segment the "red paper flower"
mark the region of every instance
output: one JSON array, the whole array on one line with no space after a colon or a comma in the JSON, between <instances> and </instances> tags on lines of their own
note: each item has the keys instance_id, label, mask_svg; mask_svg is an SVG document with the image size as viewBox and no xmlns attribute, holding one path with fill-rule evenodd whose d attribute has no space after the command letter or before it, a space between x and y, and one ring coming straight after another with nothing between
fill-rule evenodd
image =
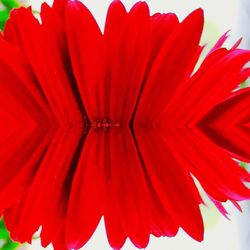
<instances>
[{"instance_id":1,"label":"red paper flower","mask_svg":"<svg viewBox=\"0 0 250 250\"><path fill-rule=\"evenodd\" d=\"M243 182L250 180L250 176L233 158L250 162L249 144L250 136L249 89L233 92L249 75L249 69L243 69L250 58L250 52L238 49L237 44L230 50L221 47L227 35L221 38L195 73L194 69L202 49L199 44L203 26L203 12L199 9L190 14L184 21L180 22L174 14L157 14L150 16L146 3L139 2L127 13L121 1L114 1L109 8L104 35L100 30L93 17L86 7L78 1L56 0L52 9L44 3L41 13L41 24L32 14L30 9L21 8L13 12L0 41L0 112L1 116L0 181L0 209L13 239L21 242L30 241L34 233L42 226L41 237L43 247L53 242L55 249L79 249L88 241L103 215L110 245L115 249L120 249L128 237L139 249L147 246L150 234L157 236L174 236L181 227L192 237L200 242L203 238L203 223L199 206L202 201L193 179L195 177L221 212L226 214L221 202L229 200L237 205L236 201L250 198L250 192Z\"/></svg>"}]
</instances>

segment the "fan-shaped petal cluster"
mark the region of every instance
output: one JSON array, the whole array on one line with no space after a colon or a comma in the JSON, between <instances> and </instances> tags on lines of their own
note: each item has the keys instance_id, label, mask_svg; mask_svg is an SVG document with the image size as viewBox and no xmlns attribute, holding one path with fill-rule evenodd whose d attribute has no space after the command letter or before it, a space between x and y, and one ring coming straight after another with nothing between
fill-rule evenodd
<instances>
[{"instance_id":1,"label":"fan-shaped petal cluster","mask_svg":"<svg viewBox=\"0 0 250 250\"><path fill-rule=\"evenodd\" d=\"M103 33L89 11L80 1L55 0L52 8L43 3L40 21L33 16L31 9L21 8L13 11L0 40L0 134L0 213L4 218L13 239L22 242L31 241L33 234L41 227L41 239L43 247L53 243L55 249L79 249L89 240L103 216L108 239L112 248L120 250L128 237L138 249L147 246L150 234L157 236L174 236L181 227L192 237L200 242L203 238L203 222L199 206L203 203L194 181L195 177L222 213L226 213L221 203L229 201L235 202L250 198L250 191L244 184L250 180L250 176L234 159L250 161L250 89L235 91L250 73L245 65L250 59L250 52L236 48L238 44L230 49L222 48L226 35L221 38L195 71L195 67L202 51L200 40L203 28L203 13L201 9L196 10L180 22L174 13L150 15L147 3L139 2L128 12L120 1L114 1L109 8Z\"/></svg>"}]
</instances>

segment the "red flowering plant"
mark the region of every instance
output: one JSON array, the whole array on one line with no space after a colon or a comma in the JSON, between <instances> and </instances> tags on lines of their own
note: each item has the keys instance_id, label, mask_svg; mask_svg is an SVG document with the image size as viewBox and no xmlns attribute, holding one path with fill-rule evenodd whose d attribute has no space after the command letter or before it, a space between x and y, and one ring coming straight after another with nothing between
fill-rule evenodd
<instances>
[{"instance_id":1,"label":"red flowering plant","mask_svg":"<svg viewBox=\"0 0 250 250\"><path fill-rule=\"evenodd\" d=\"M55 0L53 6L42 5L40 22L34 17L30 8L20 8L13 11L0 40L0 106L1 120L0 167L0 212L13 239L20 242L30 242L34 233L41 227L41 241L43 246L53 243L55 249L79 249L89 240L103 216L108 239L112 248L120 250L128 237L137 248L146 248L150 235L174 237L180 227L197 241L202 241L204 229L199 206L204 203L194 182L194 177L222 213L227 215L222 203L230 201L238 207L237 201L250 199L250 191L245 184L250 181L250 177L246 170L239 166L238 160L250 161L249 145L250 141L250 89L237 90L240 84L248 78L250 71L244 66L250 59L250 52L238 48L239 42L229 49L222 48L226 35L220 39L206 57L198 69L194 70L203 48L200 43L203 26L203 10L197 9L180 22L174 13L150 15L147 3L138 2L128 13L120 1L113 1L109 8L103 33L87 8L79 1Z\"/></svg>"}]
</instances>

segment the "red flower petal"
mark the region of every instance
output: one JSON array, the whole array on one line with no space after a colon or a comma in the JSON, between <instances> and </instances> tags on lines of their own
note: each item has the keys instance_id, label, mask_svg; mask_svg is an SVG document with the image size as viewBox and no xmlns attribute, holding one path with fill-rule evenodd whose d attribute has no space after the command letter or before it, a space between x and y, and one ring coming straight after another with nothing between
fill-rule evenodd
<instances>
[{"instance_id":1,"label":"red flower petal","mask_svg":"<svg viewBox=\"0 0 250 250\"><path fill-rule=\"evenodd\" d=\"M197 10L189 16L176 28L174 30L166 40L157 58L156 58L148 77L139 102L135 118L135 123L138 121L148 123L154 123L164 110L170 98L178 87L178 85L184 82L191 73L195 65L190 65L190 62L193 62L193 58L197 55L199 48L199 42L203 26L203 13L201 10ZM188 43L189 49L185 49ZM179 65L175 66L169 67L169 65ZM193 26L192 30L189 29Z\"/></svg>"},{"instance_id":2,"label":"red flower petal","mask_svg":"<svg viewBox=\"0 0 250 250\"><path fill-rule=\"evenodd\" d=\"M248 106L250 103L250 88L238 91L234 94L230 98L218 105L202 120L201 125L205 132L207 134L220 146L230 152L231 152L232 156L243 161L250 162L250 154L249 150L250 140L250 129L247 125L250 121L250 116Z\"/></svg>"},{"instance_id":3,"label":"red flower petal","mask_svg":"<svg viewBox=\"0 0 250 250\"><path fill-rule=\"evenodd\" d=\"M194 193L194 183L186 169L179 165L178 161L173 154L172 148L168 146L159 133L159 132L152 128L150 130L136 129L135 132L141 156L145 167L145 171L149 180L152 184L152 187L159 198L162 206L165 210L170 212L174 222L179 225L194 238L200 242L203 238L203 225L199 207L199 201L196 193ZM159 153L155 158L154 149ZM177 186L176 183L182 183ZM147 137L144 136L146 131Z\"/></svg>"},{"instance_id":4,"label":"red flower petal","mask_svg":"<svg viewBox=\"0 0 250 250\"><path fill-rule=\"evenodd\" d=\"M127 237L139 248L144 248L148 245L151 219L151 213L149 201L149 192L146 181L144 177L144 170L141 164L132 135L129 129L120 130L119 128L110 133L109 145L105 155L109 160L107 164L108 169L107 174L107 202L104 215L108 238L111 245L114 249L119 249L123 246L124 242Z\"/></svg>"},{"instance_id":5,"label":"red flower petal","mask_svg":"<svg viewBox=\"0 0 250 250\"><path fill-rule=\"evenodd\" d=\"M78 85L79 90L89 118L92 122L100 117L102 107L103 109L102 93L104 90L103 80L104 82L104 62L103 41L103 37L99 28L91 13L88 10L80 1L69 1L67 5L66 14L66 25L69 48L73 69Z\"/></svg>"},{"instance_id":6,"label":"red flower petal","mask_svg":"<svg viewBox=\"0 0 250 250\"><path fill-rule=\"evenodd\" d=\"M79 249L89 240L97 226L102 216L104 209L106 195L105 182L105 168L106 166L104 158L104 149L107 142L105 139L106 135L103 133L98 134L93 131L90 131L86 139L78 164L74 177L71 189L67 215L66 228L66 241L68 249Z\"/></svg>"}]
</instances>

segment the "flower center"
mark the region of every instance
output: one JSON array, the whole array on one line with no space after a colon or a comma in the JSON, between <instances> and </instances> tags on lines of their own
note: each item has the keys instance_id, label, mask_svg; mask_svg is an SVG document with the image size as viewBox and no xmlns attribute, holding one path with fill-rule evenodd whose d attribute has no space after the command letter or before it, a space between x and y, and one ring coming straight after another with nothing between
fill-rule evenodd
<instances>
[{"instance_id":1,"label":"flower center","mask_svg":"<svg viewBox=\"0 0 250 250\"><path fill-rule=\"evenodd\" d=\"M95 121L90 124L90 126L96 130L102 130L106 132L107 131L111 128L118 127L120 127L120 124L118 123L112 122L111 120L107 119L99 119Z\"/></svg>"}]
</instances>

